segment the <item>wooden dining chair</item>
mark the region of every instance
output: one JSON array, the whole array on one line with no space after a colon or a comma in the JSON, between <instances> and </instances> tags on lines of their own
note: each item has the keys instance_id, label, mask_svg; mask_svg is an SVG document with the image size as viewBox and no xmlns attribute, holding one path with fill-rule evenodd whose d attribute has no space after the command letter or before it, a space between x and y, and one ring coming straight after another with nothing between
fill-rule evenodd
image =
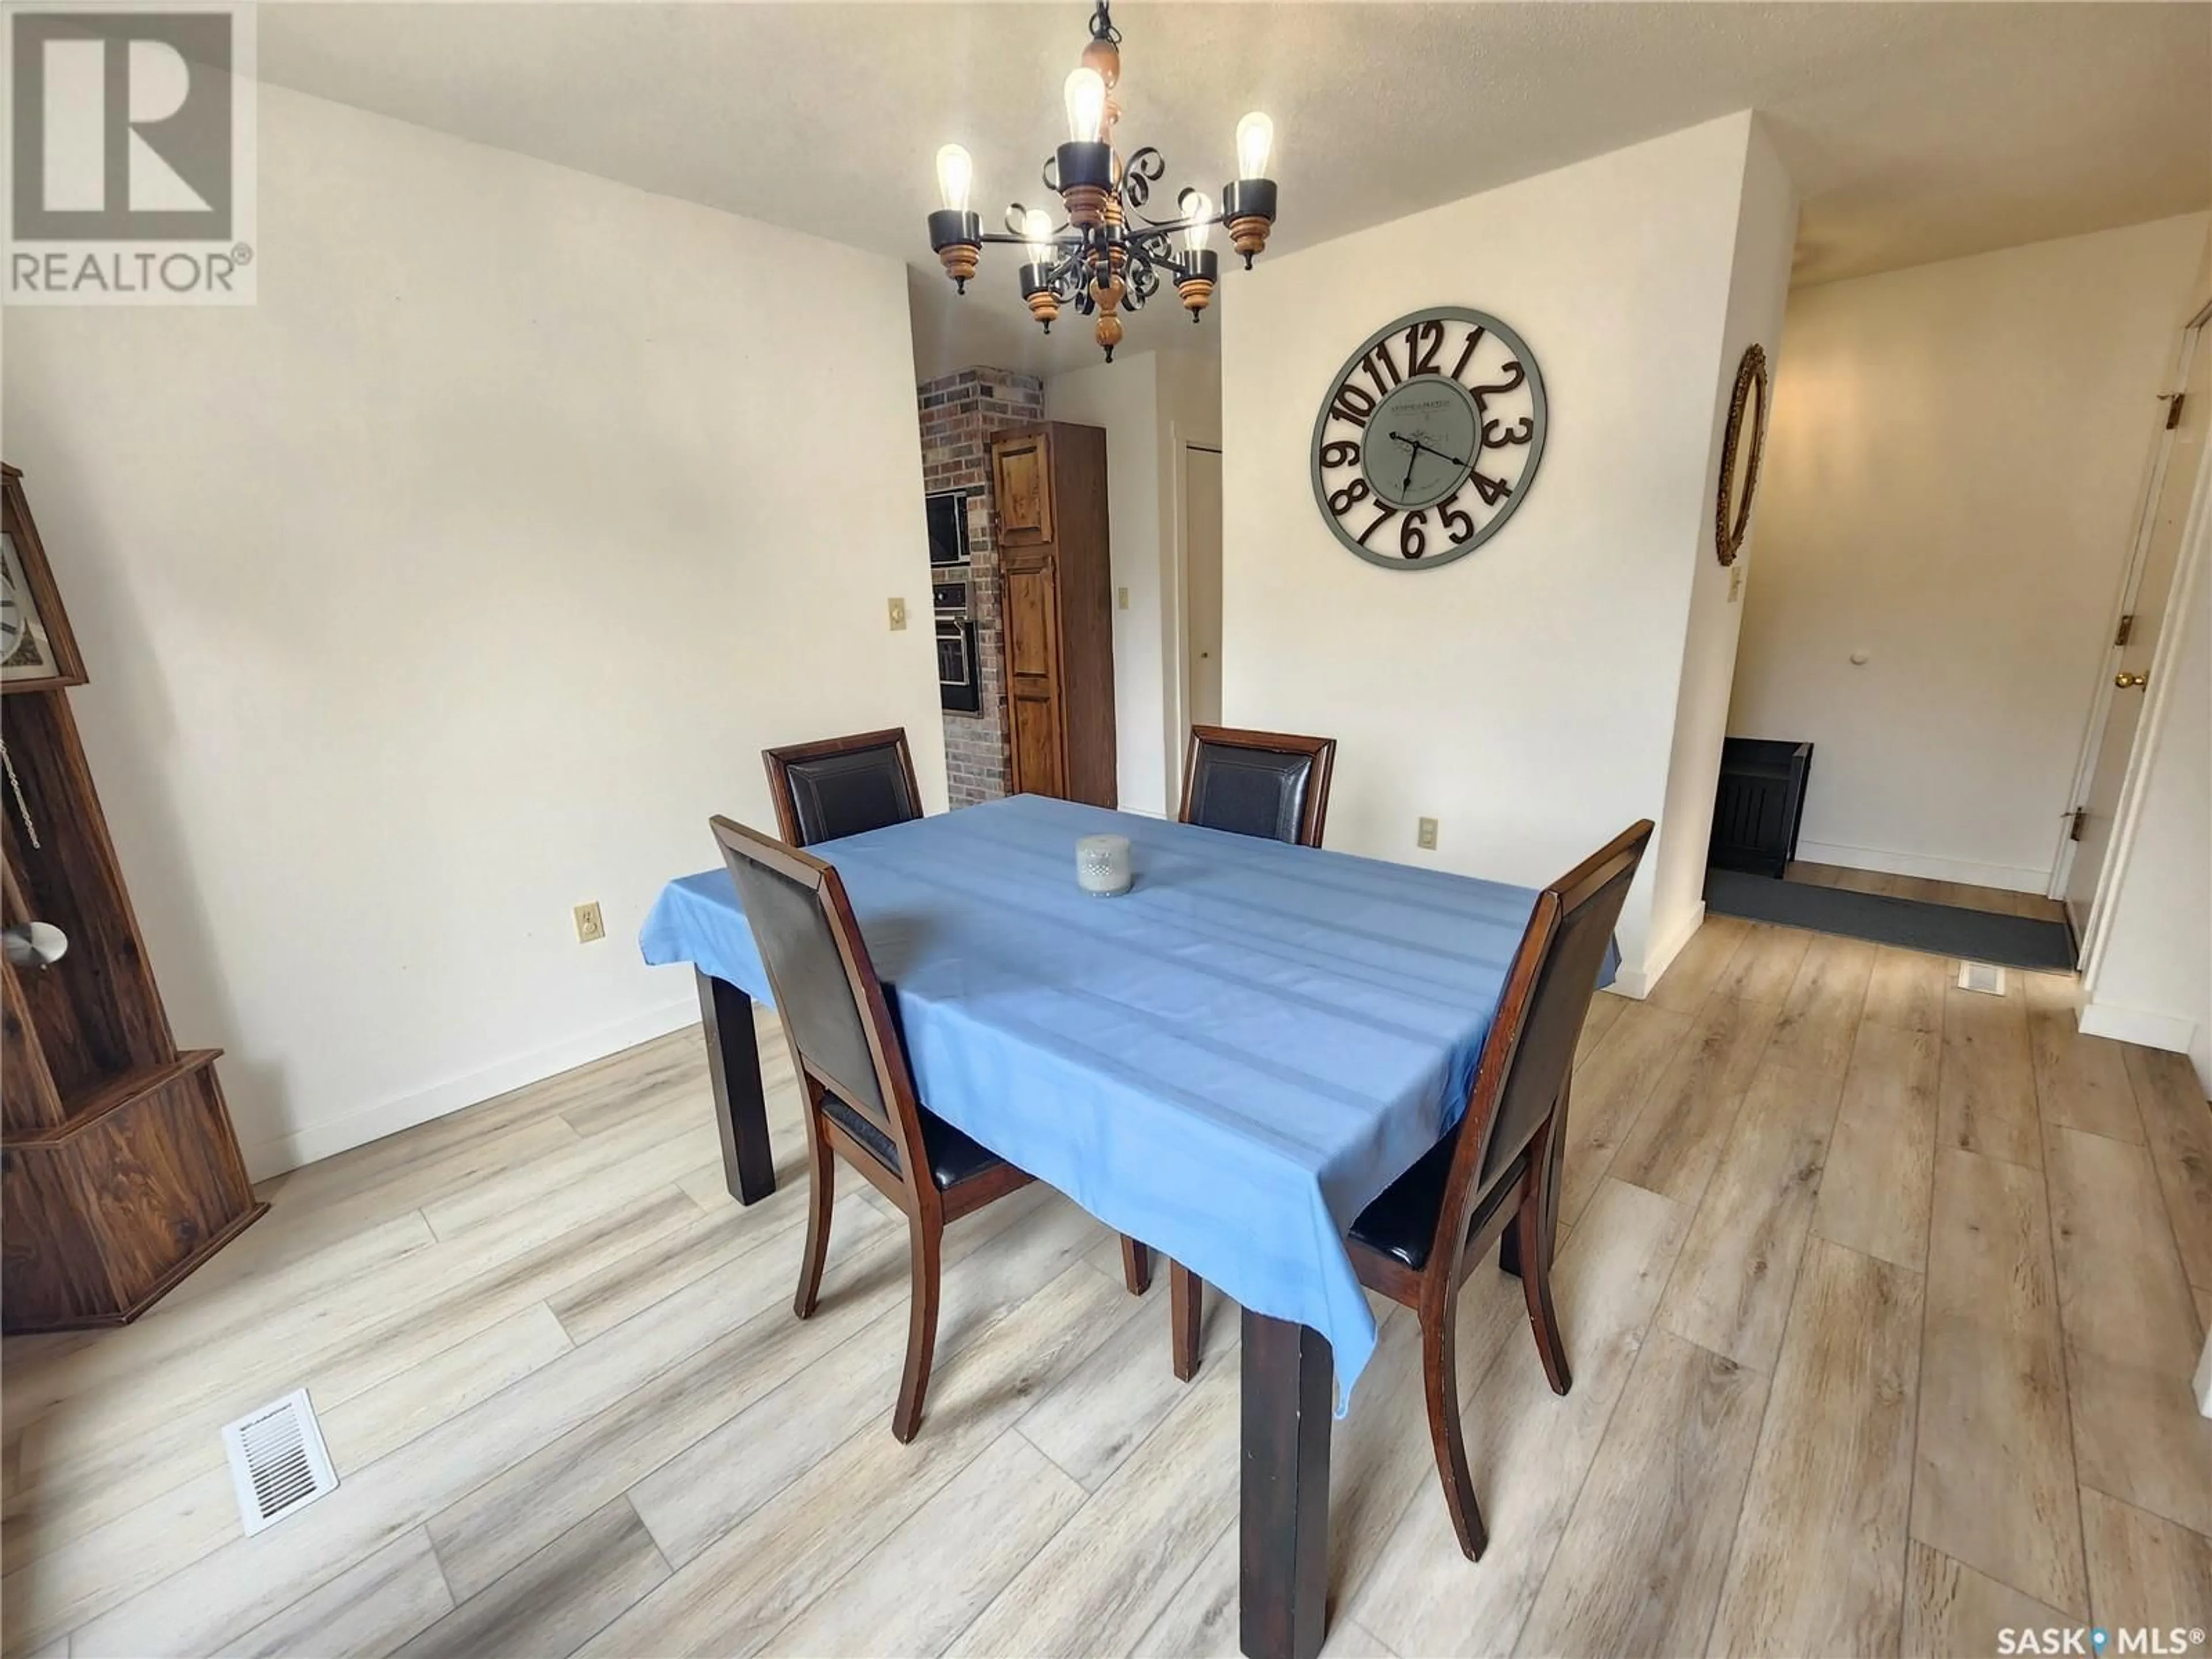
<instances>
[{"instance_id":1,"label":"wooden dining chair","mask_svg":"<svg viewBox=\"0 0 2212 1659\"><path fill-rule=\"evenodd\" d=\"M1194 725L1188 738L1178 821L1307 847L1322 845L1335 739Z\"/></svg>"},{"instance_id":2,"label":"wooden dining chair","mask_svg":"<svg viewBox=\"0 0 2212 1659\"><path fill-rule=\"evenodd\" d=\"M902 726L767 750L762 752L784 842L801 848L922 817L911 757Z\"/></svg>"},{"instance_id":3,"label":"wooden dining chair","mask_svg":"<svg viewBox=\"0 0 2212 1659\"><path fill-rule=\"evenodd\" d=\"M1528 1316L1545 1374L1555 1394L1566 1394L1572 1381L1553 1304L1550 1279L1573 1056L1606 951L1654 825L1643 819L1540 893L1512 962L1459 1124L1361 1212L1348 1230L1348 1250L1362 1285L1417 1312L1422 1335L1424 1386L1433 1447L1455 1534L1467 1558L1479 1560L1487 1539L1466 1458L1455 1374L1455 1310L1462 1282L1511 1223ZM1176 1374L1186 1381L1196 1371L1201 1283L1178 1263L1171 1273Z\"/></svg>"},{"instance_id":4,"label":"wooden dining chair","mask_svg":"<svg viewBox=\"0 0 2212 1659\"><path fill-rule=\"evenodd\" d=\"M1028 1183L1031 1177L927 1109L916 1097L901 1040L837 872L830 865L719 815L709 820L763 958L802 1090L811 1170L809 1224L793 1312L803 1320L815 1312L830 1231L836 1161L841 1157L900 1208L909 1222L912 1297L905 1366L891 1425L898 1441L911 1442L920 1424L932 1364L939 1301L941 1239L945 1225Z\"/></svg>"}]
</instances>

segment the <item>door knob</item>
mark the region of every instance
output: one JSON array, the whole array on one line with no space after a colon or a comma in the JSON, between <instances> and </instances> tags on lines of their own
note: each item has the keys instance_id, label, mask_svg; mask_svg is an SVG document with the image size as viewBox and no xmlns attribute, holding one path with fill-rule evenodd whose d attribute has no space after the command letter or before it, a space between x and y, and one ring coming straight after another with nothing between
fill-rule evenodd
<instances>
[{"instance_id":1,"label":"door knob","mask_svg":"<svg viewBox=\"0 0 2212 1659\"><path fill-rule=\"evenodd\" d=\"M2148 676L2144 673L2130 673L2124 672L2116 674L2114 684L2118 689L2141 689L2147 685Z\"/></svg>"}]
</instances>

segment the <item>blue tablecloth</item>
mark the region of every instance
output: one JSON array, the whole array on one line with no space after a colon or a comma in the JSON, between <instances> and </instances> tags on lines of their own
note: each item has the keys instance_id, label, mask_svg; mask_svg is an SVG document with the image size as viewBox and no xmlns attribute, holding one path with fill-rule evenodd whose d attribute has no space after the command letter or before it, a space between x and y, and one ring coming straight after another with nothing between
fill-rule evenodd
<instances>
[{"instance_id":1,"label":"blue tablecloth","mask_svg":"<svg viewBox=\"0 0 2212 1659\"><path fill-rule=\"evenodd\" d=\"M1341 1239L1357 1213L1431 1146L1463 1109L1475 1063L1534 898L1534 890L1023 795L857 836L811 849L840 870L878 975L893 990L920 1097L931 1109L1116 1229L1182 1262L1248 1309L1311 1326L1331 1341L1342 1397L1375 1346L1376 1327ZM766 1002L769 987L729 877L720 868L670 883L642 927L640 945L649 963L690 963ZM1085 896L1075 884L1075 840L1103 830L1130 839L1135 886L1116 899Z\"/></svg>"}]
</instances>

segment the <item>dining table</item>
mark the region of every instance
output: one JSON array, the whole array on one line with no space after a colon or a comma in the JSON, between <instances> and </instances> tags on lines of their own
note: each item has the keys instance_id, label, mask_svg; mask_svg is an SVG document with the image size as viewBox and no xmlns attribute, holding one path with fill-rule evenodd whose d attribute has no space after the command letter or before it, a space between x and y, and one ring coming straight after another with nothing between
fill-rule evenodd
<instances>
[{"instance_id":1,"label":"dining table","mask_svg":"<svg viewBox=\"0 0 2212 1659\"><path fill-rule=\"evenodd\" d=\"M1375 1347L1376 1327L1344 1243L1353 1218L1457 1122L1537 890L1448 872L1291 845L1054 799L1022 794L895 824L809 848L837 868L902 1032L918 1095L929 1109L1118 1231L1181 1263L1242 1307L1240 1642L1249 1659L1312 1659L1325 1636L1330 1430ZM697 981L728 1184L742 1203L772 1192L775 1179L752 1018L770 986L729 874L720 867L669 882L640 932L647 963L691 964ZM1106 832L1127 838L1133 883L1116 896L1087 893L1077 884L1077 841Z\"/></svg>"}]
</instances>

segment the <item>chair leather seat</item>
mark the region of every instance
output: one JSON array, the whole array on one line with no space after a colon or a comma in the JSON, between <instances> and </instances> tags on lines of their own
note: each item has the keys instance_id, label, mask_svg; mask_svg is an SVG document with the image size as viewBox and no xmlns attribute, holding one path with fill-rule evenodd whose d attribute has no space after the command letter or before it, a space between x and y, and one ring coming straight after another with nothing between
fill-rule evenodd
<instances>
[{"instance_id":1,"label":"chair leather seat","mask_svg":"<svg viewBox=\"0 0 2212 1659\"><path fill-rule=\"evenodd\" d=\"M1458 1134L1456 1128L1445 1136L1358 1214L1348 1231L1354 1243L1396 1261L1417 1273L1425 1267L1431 1255ZM1515 1188L1526 1167L1526 1152L1507 1166L1475 1206L1470 1220L1470 1234L1480 1231Z\"/></svg>"},{"instance_id":2,"label":"chair leather seat","mask_svg":"<svg viewBox=\"0 0 2212 1659\"><path fill-rule=\"evenodd\" d=\"M1005 1160L924 1107L920 1109L920 1121L932 1180L940 1191L998 1167ZM896 1171L898 1167L897 1150L890 1139L874 1121L833 1093L824 1091L823 1109L888 1169Z\"/></svg>"}]
</instances>

